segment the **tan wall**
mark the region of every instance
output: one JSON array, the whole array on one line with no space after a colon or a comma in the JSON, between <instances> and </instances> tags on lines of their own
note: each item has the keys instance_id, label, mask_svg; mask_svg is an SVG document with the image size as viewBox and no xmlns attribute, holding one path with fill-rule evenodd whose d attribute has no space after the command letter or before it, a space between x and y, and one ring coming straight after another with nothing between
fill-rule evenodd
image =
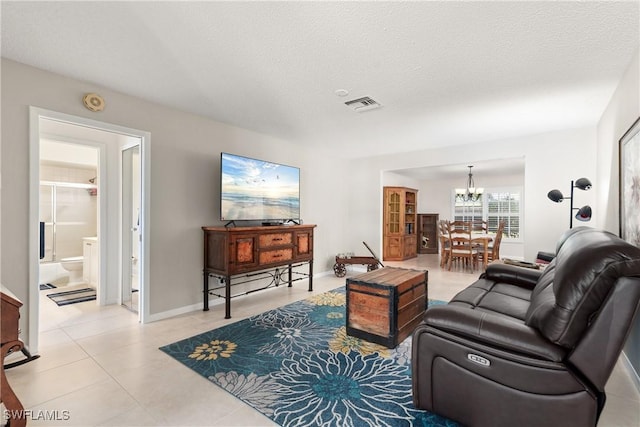
<instances>
[{"instance_id":1,"label":"tan wall","mask_svg":"<svg viewBox=\"0 0 640 427\"><path fill-rule=\"evenodd\" d=\"M343 247L346 213L346 180L347 162L339 158L331 158L304 147L304 141L290 142L231 126L200 116L179 111L103 88L97 85L54 74L7 60L2 59L1 92L2 143L1 152L2 193L1 197L1 281L25 303L21 313L22 338L26 341L29 333L27 321L29 317L28 297L29 269L28 249L29 177L29 105L144 131L151 132L150 249L150 315L200 303L202 296L202 225L219 225L219 157L221 151L225 151L301 167L301 209L304 222L317 224L315 243L317 273L330 270L336 249ZM82 105L82 96L89 92L98 92L106 101L105 111L93 114Z\"/></svg>"}]
</instances>

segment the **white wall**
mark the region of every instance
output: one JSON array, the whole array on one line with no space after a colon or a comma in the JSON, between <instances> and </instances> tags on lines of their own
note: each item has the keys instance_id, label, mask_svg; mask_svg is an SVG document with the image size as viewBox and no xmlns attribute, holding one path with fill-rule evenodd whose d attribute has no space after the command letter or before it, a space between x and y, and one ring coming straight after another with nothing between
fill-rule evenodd
<instances>
[{"instance_id":1,"label":"white wall","mask_svg":"<svg viewBox=\"0 0 640 427\"><path fill-rule=\"evenodd\" d=\"M603 213L598 222L598 226L614 233L619 234L619 140L640 116L640 53L637 51L617 88L598 125L597 154L597 186L598 192L597 209ZM638 316L628 338L624 351L634 373L637 387L640 387L640 316Z\"/></svg>"},{"instance_id":2,"label":"white wall","mask_svg":"<svg viewBox=\"0 0 640 427\"><path fill-rule=\"evenodd\" d=\"M359 237L367 232L371 246L381 248L380 204L383 182L379 171L465 163L472 164L483 160L506 159L521 157L525 158L524 185L524 229L525 243L523 253L525 260L533 260L538 250L554 250L557 239L569 226L569 210L568 201L558 206L547 199L548 190L556 188L568 194L570 190L570 181L584 176L594 180L596 175L596 128L568 130L491 142L478 145L468 145L359 159L351 163L350 179L353 185L349 198L349 207L354 231L359 234L349 236L351 247L356 248L361 245ZM576 204L595 204L595 191L589 191L576 195ZM419 199L419 210L430 209L428 204L422 205ZM594 210L594 221L599 213Z\"/></svg>"},{"instance_id":3,"label":"white wall","mask_svg":"<svg viewBox=\"0 0 640 427\"><path fill-rule=\"evenodd\" d=\"M403 175L388 171L382 171L382 185L387 186L406 187L408 188L419 189L420 181Z\"/></svg>"},{"instance_id":4,"label":"white wall","mask_svg":"<svg viewBox=\"0 0 640 427\"><path fill-rule=\"evenodd\" d=\"M597 133L597 209L601 214L597 223L599 227L618 234L619 230L619 141L624 134L640 116L640 55L637 51L598 124Z\"/></svg>"},{"instance_id":5,"label":"white wall","mask_svg":"<svg viewBox=\"0 0 640 427\"><path fill-rule=\"evenodd\" d=\"M22 339L28 340L29 332L27 322L29 318L28 289L29 278L28 263L29 161L29 105L90 119L151 132L151 215L149 228L150 236L150 315L200 303L202 299L202 225L222 225L219 219L219 158L221 150L301 167L301 211L305 224L318 224L314 241L316 273L330 271L337 248L344 248L343 241L348 230L344 220L349 214L345 188L349 184L347 162L339 157L329 158L304 146L300 141L288 142L145 101L92 84L65 77L3 59L1 79L2 158L1 231L1 281L25 303L21 310ZM83 106L82 96L89 91L101 94L106 102L105 111L93 114ZM213 310L211 316L222 316L221 312Z\"/></svg>"},{"instance_id":6,"label":"white wall","mask_svg":"<svg viewBox=\"0 0 640 427\"><path fill-rule=\"evenodd\" d=\"M460 179L447 179L422 181L417 188L419 189L418 200L418 209L420 213L436 213L440 214L441 219L451 219L452 215L451 206L452 206L451 193L452 189L464 187L468 176L461 169ZM485 189L511 187L524 187L524 173L523 174L495 176L484 176L481 174L474 174L474 180L477 186Z\"/></svg>"}]
</instances>

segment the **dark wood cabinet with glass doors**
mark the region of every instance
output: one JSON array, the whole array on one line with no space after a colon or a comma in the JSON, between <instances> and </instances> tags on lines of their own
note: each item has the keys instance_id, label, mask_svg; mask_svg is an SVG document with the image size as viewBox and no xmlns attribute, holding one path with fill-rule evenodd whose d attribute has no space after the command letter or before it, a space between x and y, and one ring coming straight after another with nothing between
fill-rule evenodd
<instances>
[{"instance_id":1,"label":"dark wood cabinet with glass doors","mask_svg":"<svg viewBox=\"0 0 640 427\"><path fill-rule=\"evenodd\" d=\"M437 254L439 245L438 226L439 214L417 214L417 251L421 254Z\"/></svg>"}]
</instances>

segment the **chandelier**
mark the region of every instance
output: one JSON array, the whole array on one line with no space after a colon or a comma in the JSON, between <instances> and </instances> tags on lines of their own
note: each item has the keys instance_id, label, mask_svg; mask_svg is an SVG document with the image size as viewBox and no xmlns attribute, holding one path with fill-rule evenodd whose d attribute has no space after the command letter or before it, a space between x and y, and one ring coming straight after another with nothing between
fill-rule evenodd
<instances>
[{"instance_id":1,"label":"chandelier","mask_svg":"<svg viewBox=\"0 0 640 427\"><path fill-rule=\"evenodd\" d=\"M466 188L455 188L456 195L456 199L460 201L469 201L474 202L479 200L484 192L484 188L476 188L474 181L472 171L473 166L468 166L469 170Z\"/></svg>"}]
</instances>

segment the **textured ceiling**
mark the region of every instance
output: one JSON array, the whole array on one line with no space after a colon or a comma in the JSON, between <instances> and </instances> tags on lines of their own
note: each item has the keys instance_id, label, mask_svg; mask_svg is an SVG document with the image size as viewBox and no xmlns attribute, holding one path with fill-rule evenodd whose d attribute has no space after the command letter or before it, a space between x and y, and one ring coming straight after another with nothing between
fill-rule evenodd
<instances>
[{"instance_id":1,"label":"textured ceiling","mask_svg":"<svg viewBox=\"0 0 640 427\"><path fill-rule=\"evenodd\" d=\"M471 143L596 124L639 44L639 1L571 2L170 2L2 2L2 56L37 67L95 83L142 98L285 139L298 144L312 144L347 158ZM384 106L380 109L359 113L344 105L345 101L369 95ZM339 88L349 91L348 97L338 97L335 93Z\"/></svg>"}]
</instances>

